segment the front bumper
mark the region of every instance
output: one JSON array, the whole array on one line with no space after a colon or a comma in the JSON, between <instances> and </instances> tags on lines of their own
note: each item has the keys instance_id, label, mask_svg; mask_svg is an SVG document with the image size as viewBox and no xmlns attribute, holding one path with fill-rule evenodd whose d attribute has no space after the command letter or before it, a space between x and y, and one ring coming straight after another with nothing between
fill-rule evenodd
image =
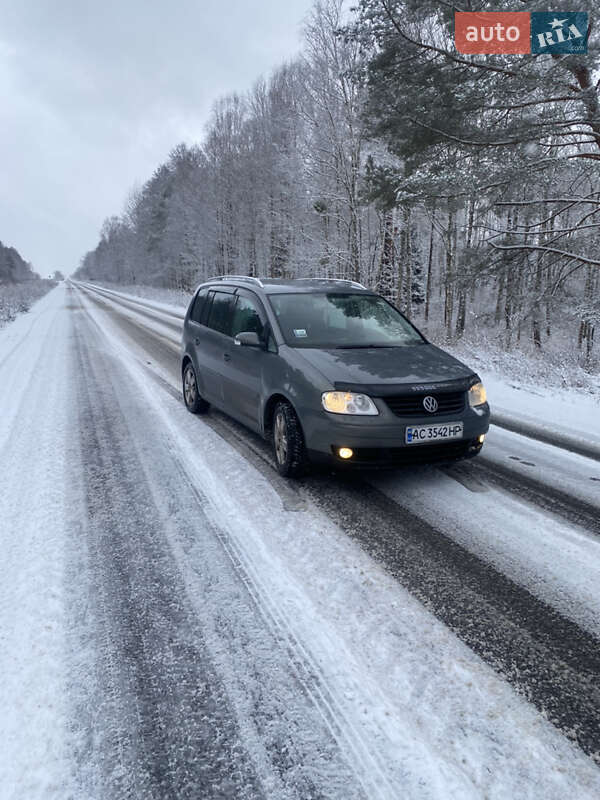
<instances>
[{"instance_id":1,"label":"front bumper","mask_svg":"<svg viewBox=\"0 0 600 800\"><path fill-rule=\"evenodd\" d=\"M374 398L380 412L378 416L347 417L320 411L302 414L302 424L309 457L313 462L325 462L348 466L392 466L410 463L429 463L466 458L476 455L481 449L480 436L488 432L490 415L489 406L485 404L475 409L469 407L456 414L404 418L396 416L381 402ZM463 439L431 444L405 444L406 427L433 424L442 425L449 422L463 422ZM350 447L354 452L354 456L346 461L337 455L338 447Z\"/></svg>"}]
</instances>

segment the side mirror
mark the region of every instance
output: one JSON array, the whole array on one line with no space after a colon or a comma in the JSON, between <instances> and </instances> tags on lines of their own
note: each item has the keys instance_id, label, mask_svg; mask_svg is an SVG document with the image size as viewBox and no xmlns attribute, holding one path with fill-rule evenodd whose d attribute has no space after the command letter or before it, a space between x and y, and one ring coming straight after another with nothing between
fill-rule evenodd
<instances>
[{"instance_id":1,"label":"side mirror","mask_svg":"<svg viewBox=\"0 0 600 800\"><path fill-rule=\"evenodd\" d=\"M239 346L247 346L251 347L262 348L263 345L257 333L255 332L242 332L237 334L234 338L234 343Z\"/></svg>"}]
</instances>

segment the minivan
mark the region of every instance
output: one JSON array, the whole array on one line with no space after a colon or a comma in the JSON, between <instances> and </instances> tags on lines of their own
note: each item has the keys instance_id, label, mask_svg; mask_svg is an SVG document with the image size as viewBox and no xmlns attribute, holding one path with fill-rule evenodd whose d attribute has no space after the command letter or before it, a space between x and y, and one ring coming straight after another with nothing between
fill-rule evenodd
<instances>
[{"instance_id":1,"label":"minivan","mask_svg":"<svg viewBox=\"0 0 600 800\"><path fill-rule=\"evenodd\" d=\"M393 467L408 463L449 462L479 454L489 425L490 412L483 383L473 370L429 341L390 301L354 281L337 279L270 279L229 275L211 279L197 287L186 313L183 327L181 371L185 406L194 414L205 413L212 405L272 442L276 467L283 476L298 477L314 464L362 467Z\"/></svg>"}]
</instances>

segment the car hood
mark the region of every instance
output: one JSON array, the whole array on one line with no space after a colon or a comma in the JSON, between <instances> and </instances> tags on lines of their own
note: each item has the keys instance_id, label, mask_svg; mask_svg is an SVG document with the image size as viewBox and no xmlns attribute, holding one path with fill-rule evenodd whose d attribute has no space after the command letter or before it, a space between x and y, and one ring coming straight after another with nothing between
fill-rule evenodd
<instances>
[{"instance_id":1,"label":"car hood","mask_svg":"<svg viewBox=\"0 0 600 800\"><path fill-rule=\"evenodd\" d=\"M296 351L339 390L358 391L374 394L387 394L402 389L403 384L422 387L422 391L433 391L438 388L443 388L467 388L474 375L473 370L436 346L428 343L402 347L363 349L332 349L296 348Z\"/></svg>"}]
</instances>

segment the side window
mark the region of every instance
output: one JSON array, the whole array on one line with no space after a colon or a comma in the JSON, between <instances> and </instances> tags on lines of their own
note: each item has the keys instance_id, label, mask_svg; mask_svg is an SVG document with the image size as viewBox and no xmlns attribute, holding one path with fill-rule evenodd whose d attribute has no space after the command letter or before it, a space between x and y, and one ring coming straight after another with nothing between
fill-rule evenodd
<instances>
[{"instance_id":1,"label":"side window","mask_svg":"<svg viewBox=\"0 0 600 800\"><path fill-rule=\"evenodd\" d=\"M204 288L198 292L189 318L198 323L202 323L202 318L207 296L208 296L208 288Z\"/></svg>"},{"instance_id":2,"label":"side window","mask_svg":"<svg viewBox=\"0 0 600 800\"><path fill-rule=\"evenodd\" d=\"M212 306L213 298L214 300L215 290L209 290L208 295L205 301L202 315L201 320L201 324L208 325L208 320Z\"/></svg>"},{"instance_id":3,"label":"side window","mask_svg":"<svg viewBox=\"0 0 600 800\"><path fill-rule=\"evenodd\" d=\"M207 325L214 330L227 335L231 335L231 313L235 298L233 295L220 292L215 292L209 314Z\"/></svg>"},{"instance_id":4,"label":"side window","mask_svg":"<svg viewBox=\"0 0 600 800\"><path fill-rule=\"evenodd\" d=\"M263 324L260 317L257 305L249 298L242 296L238 296L236 305L234 310L231 335L234 336L239 333L246 332L255 332L262 340L263 332Z\"/></svg>"}]
</instances>

